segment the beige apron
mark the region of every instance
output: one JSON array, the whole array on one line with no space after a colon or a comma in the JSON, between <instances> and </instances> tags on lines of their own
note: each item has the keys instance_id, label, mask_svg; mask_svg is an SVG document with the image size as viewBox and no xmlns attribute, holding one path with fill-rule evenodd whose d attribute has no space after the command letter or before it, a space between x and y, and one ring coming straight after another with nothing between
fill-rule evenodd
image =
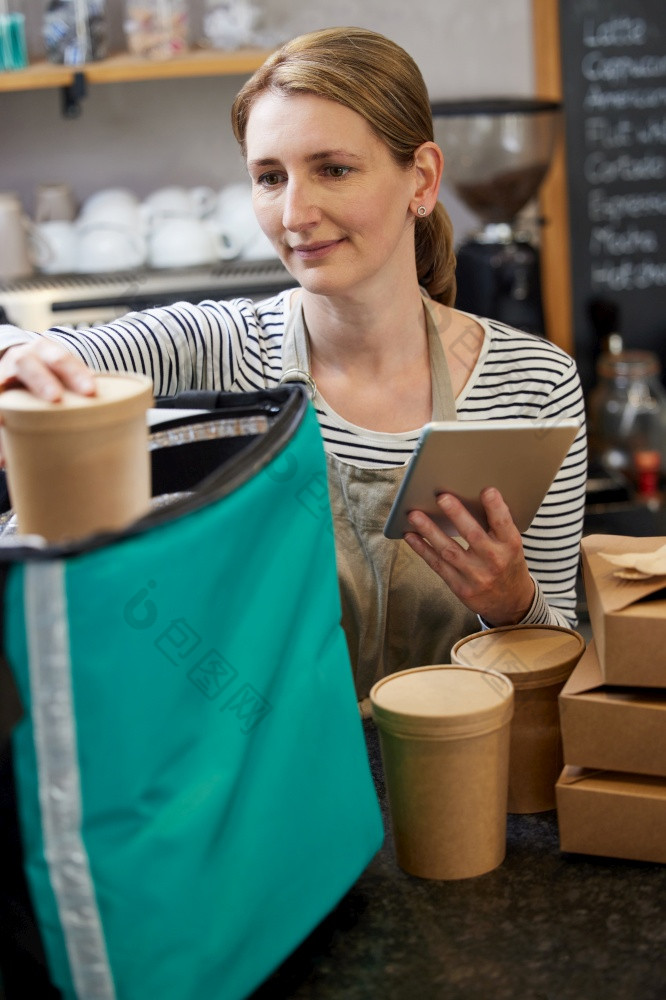
<instances>
[{"instance_id":1,"label":"beige apron","mask_svg":"<svg viewBox=\"0 0 666 1000\"><path fill-rule=\"evenodd\" d=\"M479 629L479 620L404 541L387 539L382 530L406 467L371 469L359 468L327 453L328 484L333 518L342 608L342 623L346 634L358 698L365 698L374 682L389 673L430 663L449 663L451 646L460 638ZM455 401L445 355L429 304L424 298L431 370L434 421L456 419ZM310 375L308 337L301 304L292 310L286 322L283 345L283 381L303 381L314 391L315 387Z\"/></svg>"}]
</instances>

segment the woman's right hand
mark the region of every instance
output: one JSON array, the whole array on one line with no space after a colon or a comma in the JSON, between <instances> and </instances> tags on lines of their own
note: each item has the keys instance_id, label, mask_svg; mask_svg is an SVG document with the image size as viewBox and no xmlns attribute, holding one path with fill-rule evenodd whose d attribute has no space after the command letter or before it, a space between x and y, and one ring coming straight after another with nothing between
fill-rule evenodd
<instances>
[{"instance_id":1,"label":"woman's right hand","mask_svg":"<svg viewBox=\"0 0 666 1000\"><path fill-rule=\"evenodd\" d=\"M25 343L9 347L0 358L0 390L20 386L24 387L39 398L49 402L57 402L62 398L63 390L67 389L82 395L95 395L95 385L93 372L79 359L60 345L44 337L39 338Z\"/></svg>"}]
</instances>

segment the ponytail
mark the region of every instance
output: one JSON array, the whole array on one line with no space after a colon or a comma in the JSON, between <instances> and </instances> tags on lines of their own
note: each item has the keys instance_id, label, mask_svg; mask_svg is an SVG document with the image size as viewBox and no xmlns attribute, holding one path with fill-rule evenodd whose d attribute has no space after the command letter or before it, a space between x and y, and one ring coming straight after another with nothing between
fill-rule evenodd
<instances>
[{"instance_id":1,"label":"ponytail","mask_svg":"<svg viewBox=\"0 0 666 1000\"><path fill-rule=\"evenodd\" d=\"M431 297L445 305L453 305L456 297L456 280L455 275L456 259L453 247L453 228L449 215L441 202L437 202L434 211L424 219L415 218L415 246L417 273L421 285L425 287Z\"/></svg>"}]
</instances>

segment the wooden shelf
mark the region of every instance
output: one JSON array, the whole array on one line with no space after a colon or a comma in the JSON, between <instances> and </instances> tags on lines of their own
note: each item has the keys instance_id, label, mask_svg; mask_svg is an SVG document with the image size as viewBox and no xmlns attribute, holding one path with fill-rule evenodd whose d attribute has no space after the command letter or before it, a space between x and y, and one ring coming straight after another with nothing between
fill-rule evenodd
<instances>
[{"instance_id":1,"label":"wooden shelf","mask_svg":"<svg viewBox=\"0 0 666 1000\"><path fill-rule=\"evenodd\" d=\"M150 60L137 57L127 53L120 53L96 62L85 63L80 66L62 66L43 61L34 63L24 69L12 71L0 72L0 92L69 87L77 73L82 73L90 84L96 84L159 79L198 77L225 75L244 75L254 72L265 60L270 52L260 49L243 49L231 52L201 49L188 51L169 60Z\"/></svg>"},{"instance_id":2,"label":"wooden shelf","mask_svg":"<svg viewBox=\"0 0 666 1000\"><path fill-rule=\"evenodd\" d=\"M0 92L55 88L70 85L74 74L72 68L54 65L47 62L40 62L19 70L0 72Z\"/></svg>"}]
</instances>

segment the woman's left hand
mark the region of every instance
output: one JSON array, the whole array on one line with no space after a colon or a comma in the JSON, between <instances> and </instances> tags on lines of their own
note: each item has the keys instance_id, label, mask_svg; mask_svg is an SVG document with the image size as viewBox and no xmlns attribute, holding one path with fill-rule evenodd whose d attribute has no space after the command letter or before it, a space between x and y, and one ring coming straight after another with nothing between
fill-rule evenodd
<instances>
[{"instance_id":1,"label":"woman's left hand","mask_svg":"<svg viewBox=\"0 0 666 1000\"><path fill-rule=\"evenodd\" d=\"M486 532L458 499L448 494L439 495L437 502L444 515L452 522L467 548L445 533L423 511L410 512L409 521L413 530L404 535L406 542L441 578L464 604L490 624L497 626L516 624L524 618L533 603L535 585L525 561L521 536L499 491L492 487L484 490L480 497L490 527Z\"/></svg>"}]
</instances>

